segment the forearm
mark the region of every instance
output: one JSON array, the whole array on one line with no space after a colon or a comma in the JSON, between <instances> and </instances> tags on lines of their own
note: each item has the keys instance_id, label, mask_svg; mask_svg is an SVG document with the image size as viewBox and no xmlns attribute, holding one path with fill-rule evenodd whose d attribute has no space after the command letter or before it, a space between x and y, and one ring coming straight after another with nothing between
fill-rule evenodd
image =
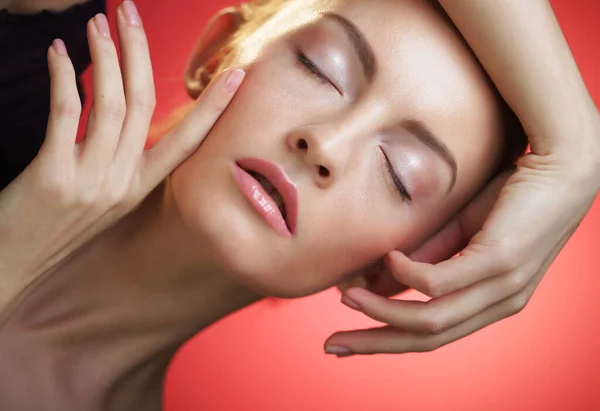
<instances>
[{"instance_id":1,"label":"forearm","mask_svg":"<svg viewBox=\"0 0 600 411\"><path fill-rule=\"evenodd\" d=\"M547 0L505 0L501 1L463 0L438 0L469 44L507 102L518 116L529 136L533 152L540 154L567 151L578 155L582 152L598 154L600 136L596 134L599 126L598 113L582 79L576 64Z\"/></svg>"}]
</instances>

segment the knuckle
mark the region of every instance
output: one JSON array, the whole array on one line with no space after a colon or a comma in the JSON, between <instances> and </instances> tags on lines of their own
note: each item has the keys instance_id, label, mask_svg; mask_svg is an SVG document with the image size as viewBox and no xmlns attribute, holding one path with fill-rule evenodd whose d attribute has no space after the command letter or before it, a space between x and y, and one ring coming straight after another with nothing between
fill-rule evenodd
<instances>
[{"instance_id":1,"label":"knuckle","mask_svg":"<svg viewBox=\"0 0 600 411\"><path fill-rule=\"evenodd\" d=\"M78 98L71 98L67 99L61 100L51 106L51 112L61 117L69 119L79 119L82 110L81 103Z\"/></svg>"},{"instance_id":2,"label":"knuckle","mask_svg":"<svg viewBox=\"0 0 600 411\"><path fill-rule=\"evenodd\" d=\"M425 338L419 345L417 350L415 351L422 352L431 352L435 351L441 347L441 343L440 345L438 338Z\"/></svg>"},{"instance_id":3,"label":"knuckle","mask_svg":"<svg viewBox=\"0 0 600 411\"><path fill-rule=\"evenodd\" d=\"M143 32L139 31L130 34L134 34L130 37L130 42L132 47L139 49L141 52L149 54L149 50L148 43L146 37Z\"/></svg>"},{"instance_id":4,"label":"knuckle","mask_svg":"<svg viewBox=\"0 0 600 411\"><path fill-rule=\"evenodd\" d=\"M107 178L103 185L104 189L99 193L98 208L104 211L120 210L123 206L127 197L128 181L122 178L119 180L117 179Z\"/></svg>"},{"instance_id":5,"label":"knuckle","mask_svg":"<svg viewBox=\"0 0 600 411\"><path fill-rule=\"evenodd\" d=\"M524 309L527 305L529 301L529 297L527 295L523 294L524 295L520 295L516 296L509 300L509 305L508 307L510 316L511 315L515 315L519 313L524 310Z\"/></svg>"},{"instance_id":6,"label":"knuckle","mask_svg":"<svg viewBox=\"0 0 600 411\"><path fill-rule=\"evenodd\" d=\"M115 183L111 185L111 189L107 193L105 197L105 207L111 210L118 214L123 214L133 209L136 204L136 199L127 181L123 181L120 183Z\"/></svg>"},{"instance_id":7,"label":"knuckle","mask_svg":"<svg viewBox=\"0 0 600 411\"><path fill-rule=\"evenodd\" d=\"M84 179L80 180L77 190L74 190L73 201L77 206L84 208L98 208L99 204L100 182L98 181L91 181Z\"/></svg>"},{"instance_id":8,"label":"knuckle","mask_svg":"<svg viewBox=\"0 0 600 411\"><path fill-rule=\"evenodd\" d=\"M107 97L102 100L100 107L101 115L106 118L118 122L122 122L125 118L126 113L126 109L125 102L120 98L111 97Z\"/></svg>"},{"instance_id":9,"label":"knuckle","mask_svg":"<svg viewBox=\"0 0 600 411\"><path fill-rule=\"evenodd\" d=\"M511 272L515 270L519 265L519 255L517 251L512 247L505 245L500 245L495 251L496 255L495 256L494 266L502 272Z\"/></svg>"},{"instance_id":10,"label":"knuckle","mask_svg":"<svg viewBox=\"0 0 600 411\"><path fill-rule=\"evenodd\" d=\"M522 271L516 271L509 274L506 278L506 286L508 291L514 294L518 292L524 288L527 284L529 279Z\"/></svg>"},{"instance_id":11,"label":"knuckle","mask_svg":"<svg viewBox=\"0 0 600 411\"><path fill-rule=\"evenodd\" d=\"M147 92L145 93L135 93L135 96L131 106L136 109L143 111L141 112L152 114L156 107L156 98L154 92Z\"/></svg>"},{"instance_id":12,"label":"knuckle","mask_svg":"<svg viewBox=\"0 0 600 411\"><path fill-rule=\"evenodd\" d=\"M58 176L47 176L46 178L39 182L37 189L41 194L43 198L50 200L54 203L58 203L64 205L70 204L72 197L72 193L66 181Z\"/></svg>"},{"instance_id":13,"label":"knuckle","mask_svg":"<svg viewBox=\"0 0 600 411\"><path fill-rule=\"evenodd\" d=\"M118 186L114 186L104 194L102 200L102 208L107 209L112 209L121 205L123 200L123 190Z\"/></svg>"},{"instance_id":14,"label":"knuckle","mask_svg":"<svg viewBox=\"0 0 600 411\"><path fill-rule=\"evenodd\" d=\"M427 333L431 335L438 335L442 333L445 329L445 323L443 317L438 313L432 310L427 312L422 322L422 326Z\"/></svg>"},{"instance_id":15,"label":"knuckle","mask_svg":"<svg viewBox=\"0 0 600 411\"><path fill-rule=\"evenodd\" d=\"M90 188L88 189L84 189L79 191L75 197L74 201L78 206L86 208L93 207L97 207L97 194L96 190Z\"/></svg>"},{"instance_id":16,"label":"knuckle","mask_svg":"<svg viewBox=\"0 0 600 411\"><path fill-rule=\"evenodd\" d=\"M216 102L214 104L210 104L210 108L207 110L205 115L203 118L204 125L206 129L210 129L214 124L222 113L224 109L224 107Z\"/></svg>"},{"instance_id":17,"label":"knuckle","mask_svg":"<svg viewBox=\"0 0 600 411\"><path fill-rule=\"evenodd\" d=\"M438 277L427 276L423 278L423 293L433 298L437 298L443 295L443 289L444 287L442 279Z\"/></svg>"},{"instance_id":18,"label":"knuckle","mask_svg":"<svg viewBox=\"0 0 600 411\"><path fill-rule=\"evenodd\" d=\"M223 96L222 93L209 93L205 98L205 100L201 103L204 107L203 111L207 114L204 117L205 121L210 124L214 123L216 120L223 112L227 106L228 102Z\"/></svg>"}]
</instances>

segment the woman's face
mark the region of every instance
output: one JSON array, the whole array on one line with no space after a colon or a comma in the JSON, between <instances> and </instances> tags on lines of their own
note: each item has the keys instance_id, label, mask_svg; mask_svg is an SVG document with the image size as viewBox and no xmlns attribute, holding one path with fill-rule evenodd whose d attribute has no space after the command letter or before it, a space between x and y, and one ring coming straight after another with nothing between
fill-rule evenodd
<instances>
[{"instance_id":1,"label":"woman's face","mask_svg":"<svg viewBox=\"0 0 600 411\"><path fill-rule=\"evenodd\" d=\"M429 1L407 0L297 0L284 7L279 14L245 41L231 65L245 68L247 76L236 96L199 150L172 174L172 186L175 199L188 227L207 241L218 262L239 281L261 294L285 297L301 296L328 288L374 262L394 248L409 253L435 232L481 188L495 168L504 144L498 103L483 71L455 31ZM283 196L286 221L282 222L278 209L278 196ZM254 180L255 172L267 177ZM279 194L273 194L272 186L279 188Z\"/></svg>"}]
</instances>

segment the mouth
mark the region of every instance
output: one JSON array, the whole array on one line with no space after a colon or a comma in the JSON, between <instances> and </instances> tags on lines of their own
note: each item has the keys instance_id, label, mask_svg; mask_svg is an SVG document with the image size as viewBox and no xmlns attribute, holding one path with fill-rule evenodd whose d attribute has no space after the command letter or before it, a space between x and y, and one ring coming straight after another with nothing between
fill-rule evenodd
<instances>
[{"instance_id":1,"label":"mouth","mask_svg":"<svg viewBox=\"0 0 600 411\"><path fill-rule=\"evenodd\" d=\"M266 177L257 172L252 171L248 171L248 174L256 180L263 188L268 195L274 201L284 220L286 219L286 211L284 202L282 197L278 190L276 189ZM286 224L289 229L289 224L286 220Z\"/></svg>"},{"instance_id":2,"label":"mouth","mask_svg":"<svg viewBox=\"0 0 600 411\"><path fill-rule=\"evenodd\" d=\"M295 186L287 177L281 168L275 164L264 160L253 158L243 158L234 163L234 175L244 195L269 225L280 235L290 237L295 233L297 216L297 192Z\"/></svg>"}]
</instances>

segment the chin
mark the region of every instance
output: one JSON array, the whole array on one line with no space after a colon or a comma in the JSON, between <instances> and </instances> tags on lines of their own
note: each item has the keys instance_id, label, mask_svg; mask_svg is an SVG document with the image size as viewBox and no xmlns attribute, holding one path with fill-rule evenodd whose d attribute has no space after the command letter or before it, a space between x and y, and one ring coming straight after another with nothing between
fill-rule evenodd
<instances>
[{"instance_id":1,"label":"chin","mask_svg":"<svg viewBox=\"0 0 600 411\"><path fill-rule=\"evenodd\" d=\"M281 238L260 221L248 220L247 215L237 214L237 218L230 216L221 219L222 224L219 224L219 219L213 219L209 225L203 225L202 230L214 261L219 268L234 281L260 295L279 298L300 298L319 292L336 284L338 276L324 273L321 265L306 264L306 258L298 258L295 244L287 239Z\"/></svg>"},{"instance_id":2,"label":"chin","mask_svg":"<svg viewBox=\"0 0 600 411\"><path fill-rule=\"evenodd\" d=\"M279 298L298 298L313 294L328 288L331 284L325 285L317 278L325 278L329 276L316 275L317 273L305 270L298 264L294 264L292 256L280 253L261 244L259 236L245 235L231 237L226 241L219 240L211 241L211 249L216 262L226 275L230 276L233 280L261 295Z\"/></svg>"},{"instance_id":3,"label":"chin","mask_svg":"<svg viewBox=\"0 0 600 411\"><path fill-rule=\"evenodd\" d=\"M194 172L181 167L171 177L174 198L185 225L192 231L214 264L235 281L260 295L281 298L298 298L320 291L321 287L314 283L315 277L309 272L302 273L298 264L294 264L294 251L296 243L292 238L281 236L262 220L258 213L229 180L226 174L213 175ZM189 176L204 176L192 179Z\"/></svg>"}]
</instances>

